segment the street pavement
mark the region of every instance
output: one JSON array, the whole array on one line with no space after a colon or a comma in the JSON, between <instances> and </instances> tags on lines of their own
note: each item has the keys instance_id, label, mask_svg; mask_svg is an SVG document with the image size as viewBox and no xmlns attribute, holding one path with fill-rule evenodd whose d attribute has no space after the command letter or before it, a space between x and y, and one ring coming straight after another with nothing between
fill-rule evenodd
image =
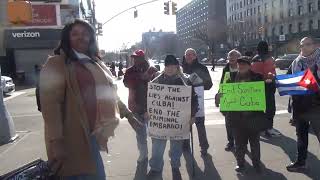
<instances>
[{"instance_id":1,"label":"street pavement","mask_svg":"<svg viewBox=\"0 0 320 180\"><path fill-rule=\"evenodd\" d=\"M288 97L284 97L276 96L277 106L277 113L274 126L284 134L280 137L267 139L261 136L261 158L264 166L262 175L257 175L251 166L250 153L246 156L248 167L247 173L241 175L234 172L235 162L235 158L233 152L226 152L224 148L227 142L224 122L224 118L214 104L214 96L217 92L222 71L222 67L218 67L215 72L210 71L214 86L210 90L205 92L206 129L210 147L208 151L209 155L203 158L200 155L196 126L193 127L195 155L194 156L195 175L193 177L192 168L192 158L189 153L185 153L181 159L181 172L184 180L213 180L217 179L230 180L255 180L259 179L268 180L295 180L320 179L320 174L319 170L320 164L319 158L320 158L319 144L315 136L311 132L309 136L308 171L301 173L293 173L287 172L285 167L290 161L295 159L296 145L296 141L295 128L289 124L290 114L285 110L287 109ZM41 114L37 110L34 92L34 88L17 91L14 98L6 97L5 100L6 105L14 121L16 130L19 135L19 139L12 143L0 146L0 175L10 171L38 158L47 159L45 149L43 133L43 122ZM149 167L145 164L137 166L138 151L136 145L135 134L125 118L123 119L116 131L116 136L112 138L109 144L109 154L101 153L103 158L106 172L109 180L144 180ZM164 157L165 164L163 174L163 180L172 180L170 161L168 156L169 142ZM123 101L127 103L128 93L127 89L123 85L122 80L115 80L118 85L118 93ZM148 143L149 149L151 149L151 141L149 138ZM277 73L284 73L282 70Z\"/></svg>"}]
</instances>

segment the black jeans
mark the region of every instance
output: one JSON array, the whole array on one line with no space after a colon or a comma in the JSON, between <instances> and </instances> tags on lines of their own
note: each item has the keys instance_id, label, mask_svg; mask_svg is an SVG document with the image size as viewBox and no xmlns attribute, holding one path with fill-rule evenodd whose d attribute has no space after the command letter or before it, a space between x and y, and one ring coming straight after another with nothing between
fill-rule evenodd
<instances>
[{"instance_id":1,"label":"black jeans","mask_svg":"<svg viewBox=\"0 0 320 180\"><path fill-rule=\"evenodd\" d=\"M266 116L269 121L270 121L269 124L268 129L274 128L273 127L273 123L276 110L275 99L275 87L273 83L269 84L266 84L266 89L265 87L266 93L265 91L266 97Z\"/></svg>"},{"instance_id":2,"label":"black jeans","mask_svg":"<svg viewBox=\"0 0 320 180\"><path fill-rule=\"evenodd\" d=\"M228 118L228 114L226 114L225 119L225 124L227 135L227 139L229 144L234 145L234 135L232 131L233 131L231 125L231 121L229 116Z\"/></svg>"},{"instance_id":3,"label":"black jeans","mask_svg":"<svg viewBox=\"0 0 320 180\"><path fill-rule=\"evenodd\" d=\"M234 128L233 131L235 139L235 143L236 153L235 151L237 163L239 166L243 166L245 162L245 155L247 148L248 140L250 144L251 153L252 157L252 162L253 166L259 166L260 162L260 135L259 131L251 131L246 129L238 128Z\"/></svg>"},{"instance_id":4,"label":"black jeans","mask_svg":"<svg viewBox=\"0 0 320 180\"><path fill-rule=\"evenodd\" d=\"M320 144L320 121L319 123L320 106L319 108L306 112L308 113L298 114L300 115L295 114L294 117L297 118L296 125L297 145L297 159L296 161L301 164L305 164L306 158L307 160L308 146L308 135L310 124L315 134L318 139L318 140Z\"/></svg>"}]
</instances>

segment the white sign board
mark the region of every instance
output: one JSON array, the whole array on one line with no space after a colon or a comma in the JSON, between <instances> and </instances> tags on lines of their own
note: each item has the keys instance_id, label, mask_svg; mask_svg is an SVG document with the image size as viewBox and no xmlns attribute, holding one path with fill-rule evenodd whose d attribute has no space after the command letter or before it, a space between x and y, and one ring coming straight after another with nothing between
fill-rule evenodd
<instances>
[{"instance_id":1,"label":"white sign board","mask_svg":"<svg viewBox=\"0 0 320 180\"><path fill-rule=\"evenodd\" d=\"M202 86L197 86L199 87L194 87L195 92L198 98L198 110L195 116L196 117L203 117L205 116L204 105L204 87Z\"/></svg>"},{"instance_id":2,"label":"white sign board","mask_svg":"<svg viewBox=\"0 0 320 180\"><path fill-rule=\"evenodd\" d=\"M169 85L160 84L154 83L148 83L147 104L147 111L149 116L148 129L149 136L153 138L161 139L176 140L185 139L189 139L190 126L189 122L191 118L191 93L192 89L191 86Z\"/></svg>"}]
</instances>

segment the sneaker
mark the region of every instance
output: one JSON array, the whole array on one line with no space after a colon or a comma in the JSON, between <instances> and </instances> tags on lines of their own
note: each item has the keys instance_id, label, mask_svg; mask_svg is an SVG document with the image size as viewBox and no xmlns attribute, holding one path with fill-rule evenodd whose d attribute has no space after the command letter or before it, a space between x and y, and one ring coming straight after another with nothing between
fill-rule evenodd
<instances>
[{"instance_id":1,"label":"sneaker","mask_svg":"<svg viewBox=\"0 0 320 180\"><path fill-rule=\"evenodd\" d=\"M225 151L232 151L234 148L234 144L230 143L228 143L225 148Z\"/></svg>"},{"instance_id":2,"label":"sneaker","mask_svg":"<svg viewBox=\"0 0 320 180\"><path fill-rule=\"evenodd\" d=\"M172 168L172 179L175 180L182 180L182 178L179 168Z\"/></svg>"},{"instance_id":3,"label":"sneaker","mask_svg":"<svg viewBox=\"0 0 320 180\"><path fill-rule=\"evenodd\" d=\"M280 136L281 134L279 131L273 128L272 129L268 129L266 132L266 135L268 133L273 137Z\"/></svg>"},{"instance_id":4,"label":"sneaker","mask_svg":"<svg viewBox=\"0 0 320 180\"><path fill-rule=\"evenodd\" d=\"M291 164L286 167L289 172L297 172L306 170L307 168L305 164L306 163L292 162Z\"/></svg>"},{"instance_id":5,"label":"sneaker","mask_svg":"<svg viewBox=\"0 0 320 180\"><path fill-rule=\"evenodd\" d=\"M243 173L245 170L245 166L243 165L238 165L235 167L235 171L241 173Z\"/></svg>"}]
</instances>

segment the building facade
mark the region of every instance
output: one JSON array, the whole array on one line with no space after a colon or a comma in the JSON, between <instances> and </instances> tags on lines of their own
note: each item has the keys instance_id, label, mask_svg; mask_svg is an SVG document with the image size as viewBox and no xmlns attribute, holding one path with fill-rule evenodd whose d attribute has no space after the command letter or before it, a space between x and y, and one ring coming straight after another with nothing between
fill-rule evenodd
<instances>
[{"instance_id":1,"label":"building facade","mask_svg":"<svg viewBox=\"0 0 320 180\"><path fill-rule=\"evenodd\" d=\"M257 44L260 40L265 40L269 42L271 48L275 55L279 55L287 53L299 52L298 45L299 39L305 36L312 36L315 38L320 38L320 0L227 0L228 33L228 43L232 46L243 50L250 49L254 49Z\"/></svg>"},{"instance_id":2,"label":"building facade","mask_svg":"<svg viewBox=\"0 0 320 180\"><path fill-rule=\"evenodd\" d=\"M3 31L0 30L0 39L2 46L0 46L3 53L0 59L1 67L3 74L16 78L22 78L25 83L30 84L34 83L35 79L35 65L42 66L50 54L51 56L53 54L53 50L59 43L61 31L64 25L72 21L76 18L86 17L86 11L83 11L84 8L80 0L57 0L47 1L34 0L32 1L2 1L1 8L6 7L6 13L1 13L4 26L2 26Z\"/></svg>"},{"instance_id":3,"label":"building facade","mask_svg":"<svg viewBox=\"0 0 320 180\"><path fill-rule=\"evenodd\" d=\"M213 52L216 56L220 56L221 52L225 51L226 47L226 9L225 11L226 4L225 0L193 0L188 4L180 9L176 14L177 32L180 41L181 41L183 49L190 47L196 49L201 57L207 57L209 52Z\"/></svg>"}]
</instances>

